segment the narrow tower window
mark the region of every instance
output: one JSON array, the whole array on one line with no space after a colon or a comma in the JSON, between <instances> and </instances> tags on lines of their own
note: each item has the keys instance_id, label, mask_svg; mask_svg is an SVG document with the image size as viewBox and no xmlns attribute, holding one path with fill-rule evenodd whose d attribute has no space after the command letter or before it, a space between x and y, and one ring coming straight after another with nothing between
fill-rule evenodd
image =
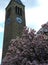
<instances>
[{"instance_id":1,"label":"narrow tower window","mask_svg":"<svg viewBox=\"0 0 48 65\"><path fill-rule=\"evenodd\" d=\"M16 14L20 15L21 17L22 15L22 8L20 8L16 6L15 9Z\"/></svg>"},{"instance_id":2,"label":"narrow tower window","mask_svg":"<svg viewBox=\"0 0 48 65\"><path fill-rule=\"evenodd\" d=\"M22 8L20 8L20 14L22 17Z\"/></svg>"},{"instance_id":3,"label":"narrow tower window","mask_svg":"<svg viewBox=\"0 0 48 65\"><path fill-rule=\"evenodd\" d=\"M18 8L18 12L17 12L19 16L19 6Z\"/></svg>"},{"instance_id":4,"label":"narrow tower window","mask_svg":"<svg viewBox=\"0 0 48 65\"><path fill-rule=\"evenodd\" d=\"M11 8L9 8L7 12L7 18L9 18L11 12Z\"/></svg>"},{"instance_id":5,"label":"narrow tower window","mask_svg":"<svg viewBox=\"0 0 48 65\"><path fill-rule=\"evenodd\" d=\"M15 8L16 14L18 10L17 9L17 5Z\"/></svg>"}]
</instances>

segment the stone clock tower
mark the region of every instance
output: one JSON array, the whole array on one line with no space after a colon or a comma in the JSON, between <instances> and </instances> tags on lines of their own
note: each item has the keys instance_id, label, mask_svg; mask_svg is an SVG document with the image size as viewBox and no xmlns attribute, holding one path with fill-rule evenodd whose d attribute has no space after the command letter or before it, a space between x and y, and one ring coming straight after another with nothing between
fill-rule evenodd
<instances>
[{"instance_id":1,"label":"stone clock tower","mask_svg":"<svg viewBox=\"0 0 48 65\"><path fill-rule=\"evenodd\" d=\"M5 24L4 34L3 47L3 51L2 55L3 53L2 57L4 57L6 52L7 52L7 51L9 44L9 43L12 38L15 39L17 35L18 36L21 36L23 29L23 28L25 25L25 7L21 1L22 0L11 0L7 7L6 6L6 11Z\"/></svg>"}]
</instances>

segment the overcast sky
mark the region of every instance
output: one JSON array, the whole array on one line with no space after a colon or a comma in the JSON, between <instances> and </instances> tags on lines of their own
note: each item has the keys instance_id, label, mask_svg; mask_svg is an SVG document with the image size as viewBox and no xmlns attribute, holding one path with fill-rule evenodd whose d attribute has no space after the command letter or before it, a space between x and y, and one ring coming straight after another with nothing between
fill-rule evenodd
<instances>
[{"instance_id":1,"label":"overcast sky","mask_svg":"<svg viewBox=\"0 0 48 65\"><path fill-rule=\"evenodd\" d=\"M39 30L42 24L47 22L48 20L48 0L22 0L23 4L24 2L25 7L25 11L26 21L26 25L31 28L35 29L37 32ZM3 36L4 30L5 16L5 8L8 4L10 0L1 0L0 3L0 63L1 61L2 50L3 42Z\"/></svg>"}]
</instances>

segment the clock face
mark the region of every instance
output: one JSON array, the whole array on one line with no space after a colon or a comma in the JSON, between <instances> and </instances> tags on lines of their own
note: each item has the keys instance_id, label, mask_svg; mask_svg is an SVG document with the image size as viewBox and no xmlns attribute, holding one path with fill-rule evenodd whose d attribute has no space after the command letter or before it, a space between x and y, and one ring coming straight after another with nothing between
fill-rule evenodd
<instances>
[{"instance_id":1,"label":"clock face","mask_svg":"<svg viewBox=\"0 0 48 65\"><path fill-rule=\"evenodd\" d=\"M22 19L19 17L17 17L16 20L18 23L22 23Z\"/></svg>"},{"instance_id":2,"label":"clock face","mask_svg":"<svg viewBox=\"0 0 48 65\"><path fill-rule=\"evenodd\" d=\"M10 24L10 20L12 19L8 18L6 22L8 24Z\"/></svg>"}]
</instances>

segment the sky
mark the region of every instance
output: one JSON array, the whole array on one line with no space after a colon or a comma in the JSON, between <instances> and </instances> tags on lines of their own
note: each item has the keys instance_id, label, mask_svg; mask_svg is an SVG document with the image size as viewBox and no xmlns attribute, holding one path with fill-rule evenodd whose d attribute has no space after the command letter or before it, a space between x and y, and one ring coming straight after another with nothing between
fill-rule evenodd
<instances>
[{"instance_id":1,"label":"sky","mask_svg":"<svg viewBox=\"0 0 48 65\"><path fill-rule=\"evenodd\" d=\"M28 27L34 29L37 31L42 27L40 26L48 21L48 0L21 0L25 6L25 11L26 25ZM0 64L1 62L2 53L3 43L3 39L4 33L5 19L5 9L8 4L10 0L1 0L0 3Z\"/></svg>"}]
</instances>

